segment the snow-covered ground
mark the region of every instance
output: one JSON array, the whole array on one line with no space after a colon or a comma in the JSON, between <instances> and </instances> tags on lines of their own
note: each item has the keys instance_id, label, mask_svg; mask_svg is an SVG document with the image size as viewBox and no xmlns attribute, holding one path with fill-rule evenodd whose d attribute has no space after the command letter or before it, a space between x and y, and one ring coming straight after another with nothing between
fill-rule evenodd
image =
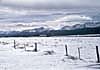
<instances>
[{"instance_id":1,"label":"snow-covered ground","mask_svg":"<svg viewBox=\"0 0 100 70\"><path fill-rule=\"evenodd\" d=\"M100 37L30 37L24 38L20 37L22 38L0 38L0 70L99 70L100 68L100 64L95 62L97 61L96 57L96 54L95 47L98 46L100 50ZM34 43L37 43L38 51L39 52L25 51L25 48L31 50L35 49L34 48ZM68 52L69 56L65 56L65 45L69 46L68 47ZM80 46L81 50L81 61L79 58L78 53L78 49ZM14 39L16 42L16 49L13 48Z\"/></svg>"}]
</instances>

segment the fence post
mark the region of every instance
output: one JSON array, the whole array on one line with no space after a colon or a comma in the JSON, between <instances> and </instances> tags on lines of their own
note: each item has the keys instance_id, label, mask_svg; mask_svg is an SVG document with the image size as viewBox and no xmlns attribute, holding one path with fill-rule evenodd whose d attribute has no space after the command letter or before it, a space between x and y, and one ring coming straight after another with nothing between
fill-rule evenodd
<instances>
[{"instance_id":1,"label":"fence post","mask_svg":"<svg viewBox=\"0 0 100 70\"><path fill-rule=\"evenodd\" d=\"M35 43L35 47L34 51L37 52L37 43Z\"/></svg>"},{"instance_id":2,"label":"fence post","mask_svg":"<svg viewBox=\"0 0 100 70\"><path fill-rule=\"evenodd\" d=\"M100 59L99 54L98 46L96 46L96 50L97 58L97 62L100 63Z\"/></svg>"},{"instance_id":3,"label":"fence post","mask_svg":"<svg viewBox=\"0 0 100 70\"><path fill-rule=\"evenodd\" d=\"M78 48L79 59L81 59L80 56L80 48Z\"/></svg>"},{"instance_id":4,"label":"fence post","mask_svg":"<svg viewBox=\"0 0 100 70\"><path fill-rule=\"evenodd\" d=\"M14 39L14 47L16 50L16 41Z\"/></svg>"},{"instance_id":5,"label":"fence post","mask_svg":"<svg viewBox=\"0 0 100 70\"><path fill-rule=\"evenodd\" d=\"M68 55L68 50L67 45L65 45L66 55L67 57Z\"/></svg>"}]
</instances>

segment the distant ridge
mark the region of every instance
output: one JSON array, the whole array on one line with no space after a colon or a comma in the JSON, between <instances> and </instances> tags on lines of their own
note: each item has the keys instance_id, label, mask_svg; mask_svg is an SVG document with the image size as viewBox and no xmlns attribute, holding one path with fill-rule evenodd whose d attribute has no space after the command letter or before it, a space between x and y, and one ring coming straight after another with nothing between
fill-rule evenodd
<instances>
[{"instance_id":1,"label":"distant ridge","mask_svg":"<svg viewBox=\"0 0 100 70\"><path fill-rule=\"evenodd\" d=\"M76 35L82 35L95 34L100 34L100 27L96 27L92 28L84 28L72 30L46 30L42 28L41 27L41 31L39 30L40 31L36 30L38 31L30 30L32 31L28 30L26 30L19 32L21 31L17 31L5 32L0 32L0 37L27 37L40 36L49 36L47 37L54 36L63 36Z\"/></svg>"}]
</instances>

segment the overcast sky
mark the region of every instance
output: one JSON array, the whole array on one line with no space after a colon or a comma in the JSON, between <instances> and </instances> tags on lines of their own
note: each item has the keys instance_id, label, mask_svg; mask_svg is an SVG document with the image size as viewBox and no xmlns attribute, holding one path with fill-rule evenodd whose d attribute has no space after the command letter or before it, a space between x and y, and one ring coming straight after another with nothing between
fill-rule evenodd
<instances>
[{"instance_id":1,"label":"overcast sky","mask_svg":"<svg viewBox=\"0 0 100 70\"><path fill-rule=\"evenodd\" d=\"M21 7L24 8L22 7L35 8L62 8L75 7L100 7L100 0L1 0L0 2L0 6L4 6L15 7Z\"/></svg>"}]
</instances>

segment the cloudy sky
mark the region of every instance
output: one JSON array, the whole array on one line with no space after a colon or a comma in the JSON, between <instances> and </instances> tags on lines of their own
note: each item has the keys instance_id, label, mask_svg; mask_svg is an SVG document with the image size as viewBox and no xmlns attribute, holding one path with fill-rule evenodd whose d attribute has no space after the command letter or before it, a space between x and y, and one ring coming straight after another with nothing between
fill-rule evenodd
<instances>
[{"instance_id":1,"label":"cloudy sky","mask_svg":"<svg viewBox=\"0 0 100 70\"><path fill-rule=\"evenodd\" d=\"M4 6L15 7L23 7L21 8L25 7L28 8L26 7L31 8L61 8L74 7L100 7L100 0L0 0L0 6Z\"/></svg>"}]
</instances>

